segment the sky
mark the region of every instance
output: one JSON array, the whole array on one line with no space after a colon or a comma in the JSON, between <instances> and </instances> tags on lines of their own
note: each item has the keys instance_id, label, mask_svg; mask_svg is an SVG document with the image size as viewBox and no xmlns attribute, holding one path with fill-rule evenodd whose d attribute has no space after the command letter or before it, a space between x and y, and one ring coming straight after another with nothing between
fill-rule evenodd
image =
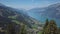
<instances>
[{"instance_id":1,"label":"sky","mask_svg":"<svg viewBox=\"0 0 60 34\"><path fill-rule=\"evenodd\" d=\"M36 8L39 7L37 8L41 7L40 8L49 6L50 5L55 3L59 3L60 1L60 0L0 0L0 4L1 3L7 6L19 9L25 9L29 10L28 9Z\"/></svg>"}]
</instances>

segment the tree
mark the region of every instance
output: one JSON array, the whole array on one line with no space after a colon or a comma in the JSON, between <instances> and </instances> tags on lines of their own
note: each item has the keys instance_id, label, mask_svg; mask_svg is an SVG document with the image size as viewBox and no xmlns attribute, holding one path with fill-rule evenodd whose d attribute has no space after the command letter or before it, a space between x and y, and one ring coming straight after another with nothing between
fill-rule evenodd
<instances>
[{"instance_id":1,"label":"tree","mask_svg":"<svg viewBox=\"0 0 60 34\"><path fill-rule=\"evenodd\" d=\"M46 28L49 22L47 18L46 21L46 22L43 28L43 30L42 34L44 34Z\"/></svg>"},{"instance_id":2,"label":"tree","mask_svg":"<svg viewBox=\"0 0 60 34\"><path fill-rule=\"evenodd\" d=\"M7 34L15 34L15 32L14 23L9 23L7 26Z\"/></svg>"},{"instance_id":3,"label":"tree","mask_svg":"<svg viewBox=\"0 0 60 34\"><path fill-rule=\"evenodd\" d=\"M45 30L45 34L58 34L56 22L53 20L52 19L48 25Z\"/></svg>"},{"instance_id":4,"label":"tree","mask_svg":"<svg viewBox=\"0 0 60 34\"><path fill-rule=\"evenodd\" d=\"M21 25L20 34L27 34L26 31L26 25L24 24Z\"/></svg>"},{"instance_id":5,"label":"tree","mask_svg":"<svg viewBox=\"0 0 60 34\"><path fill-rule=\"evenodd\" d=\"M44 30L46 28L49 22L47 18L46 21L46 22L44 26Z\"/></svg>"}]
</instances>

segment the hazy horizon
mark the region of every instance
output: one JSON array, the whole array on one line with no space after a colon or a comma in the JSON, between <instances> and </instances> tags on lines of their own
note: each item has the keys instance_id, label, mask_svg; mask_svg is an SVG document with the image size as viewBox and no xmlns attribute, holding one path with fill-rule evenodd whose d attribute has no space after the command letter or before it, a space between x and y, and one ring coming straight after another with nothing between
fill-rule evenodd
<instances>
[{"instance_id":1,"label":"hazy horizon","mask_svg":"<svg viewBox=\"0 0 60 34\"><path fill-rule=\"evenodd\" d=\"M40 7L40 8L49 6L49 5L57 3L60 3L60 0L0 0L0 4L1 3L7 6L19 9L24 9L28 10L29 9L36 8Z\"/></svg>"}]
</instances>

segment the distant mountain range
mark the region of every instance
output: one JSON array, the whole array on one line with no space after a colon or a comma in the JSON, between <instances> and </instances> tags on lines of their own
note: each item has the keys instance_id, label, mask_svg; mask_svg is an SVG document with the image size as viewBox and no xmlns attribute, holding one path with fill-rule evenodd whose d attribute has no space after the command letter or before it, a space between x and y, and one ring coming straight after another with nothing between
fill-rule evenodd
<instances>
[{"instance_id":1,"label":"distant mountain range","mask_svg":"<svg viewBox=\"0 0 60 34\"><path fill-rule=\"evenodd\" d=\"M40 21L45 22L45 21L48 17L49 20L54 19L57 23L58 26L60 26L60 22L59 24L60 20L60 3L56 3L56 4L51 5L47 7L41 8L34 8L27 11L30 16L35 18Z\"/></svg>"},{"instance_id":2,"label":"distant mountain range","mask_svg":"<svg viewBox=\"0 0 60 34\"><path fill-rule=\"evenodd\" d=\"M21 9L19 10L14 8L8 7L0 3L0 16L11 20L11 21L16 23L17 24L23 23L24 24L28 26L28 27L32 27L36 25L37 26L41 26L42 22L43 24L48 17L49 20L54 19L55 20L58 26L60 26L60 22L59 24L60 20L60 3L54 4L47 7L41 8L34 8L26 11L26 10Z\"/></svg>"}]
</instances>

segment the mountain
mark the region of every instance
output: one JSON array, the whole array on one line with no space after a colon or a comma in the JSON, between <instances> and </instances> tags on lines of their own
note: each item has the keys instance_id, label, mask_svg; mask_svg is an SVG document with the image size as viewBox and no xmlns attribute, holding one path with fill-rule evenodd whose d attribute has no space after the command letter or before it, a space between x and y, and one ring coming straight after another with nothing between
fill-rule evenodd
<instances>
[{"instance_id":1,"label":"mountain","mask_svg":"<svg viewBox=\"0 0 60 34\"><path fill-rule=\"evenodd\" d=\"M41 23L35 19L31 17L27 14L26 10L20 9L21 10L9 7L6 6L0 3L0 16L5 18L1 18L3 19L6 18L11 21L17 24L23 23L24 24L31 28L31 26L32 28L34 24L39 23ZM0 19L0 21L1 21L1 20Z\"/></svg>"},{"instance_id":2,"label":"mountain","mask_svg":"<svg viewBox=\"0 0 60 34\"><path fill-rule=\"evenodd\" d=\"M46 19L48 18L50 21L52 19L56 21L58 26L60 26L59 23L60 25L59 21L60 23L60 3L55 3L57 4L53 4L47 7L41 8L34 8L27 11L30 16L34 18L35 18L40 21L45 22Z\"/></svg>"}]
</instances>

